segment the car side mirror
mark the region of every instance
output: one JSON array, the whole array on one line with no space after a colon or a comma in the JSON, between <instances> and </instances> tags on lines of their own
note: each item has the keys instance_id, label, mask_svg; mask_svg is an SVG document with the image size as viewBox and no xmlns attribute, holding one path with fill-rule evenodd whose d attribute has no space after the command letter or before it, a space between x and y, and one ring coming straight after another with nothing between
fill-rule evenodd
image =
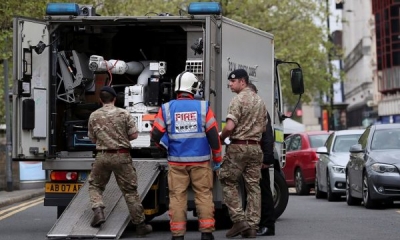
<instances>
[{"instance_id":1,"label":"car side mirror","mask_svg":"<svg viewBox=\"0 0 400 240\"><path fill-rule=\"evenodd\" d=\"M293 70L292 68L290 72L291 76L291 81L292 93L295 95L300 95L304 93L304 84L302 70L301 68L294 68Z\"/></svg>"},{"instance_id":2,"label":"car side mirror","mask_svg":"<svg viewBox=\"0 0 400 240\"><path fill-rule=\"evenodd\" d=\"M318 147L316 151L317 154L322 154L329 155L327 148L324 146L320 147Z\"/></svg>"},{"instance_id":3,"label":"car side mirror","mask_svg":"<svg viewBox=\"0 0 400 240\"><path fill-rule=\"evenodd\" d=\"M363 152L363 150L361 144L356 144L352 146L351 146L349 151L351 152L349 153L359 153Z\"/></svg>"}]
</instances>

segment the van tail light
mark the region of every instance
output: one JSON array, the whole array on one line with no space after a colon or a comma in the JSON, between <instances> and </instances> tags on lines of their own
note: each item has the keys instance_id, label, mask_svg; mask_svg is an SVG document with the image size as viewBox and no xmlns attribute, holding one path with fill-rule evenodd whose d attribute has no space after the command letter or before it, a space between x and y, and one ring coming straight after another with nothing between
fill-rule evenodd
<instances>
[{"instance_id":1,"label":"van tail light","mask_svg":"<svg viewBox=\"0 0 400 240\"><path fill-rule=\"evenodd\" d=\"M78 172L74 171L52 171L50 175L50 179L53 181L77 181L78 177Z\"/></svg>"}]
</instances>

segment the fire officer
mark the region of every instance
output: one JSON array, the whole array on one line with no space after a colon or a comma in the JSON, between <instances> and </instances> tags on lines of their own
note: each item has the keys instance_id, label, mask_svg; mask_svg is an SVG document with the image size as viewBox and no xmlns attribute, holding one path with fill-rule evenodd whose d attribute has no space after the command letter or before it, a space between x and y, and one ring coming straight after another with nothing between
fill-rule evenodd
<instances>
[{"instance_id":1,"label":"fire officer","mask_svg":"<svg viewBox=\"0 0 400 240\"><path fill-rule=\"evenodd\" d=\"M207 101L196 100L194 96L200 88L200 83L198 79L193 73L187 72L183 72L176 77L175 84L175 91L177 95L177 99L163 104L155 118L154 125L151 134L152 139L160 146L162 146L167 150L168 156L168 172L170 229L172 233L172 239L177 240L183 240L186 229L187 195L187 189L190 183L195 194L195 201L201 235L201 240L213 240L215 236L211 233L215 230L214 207L212 190L213 186L213 173L210 162L211 154L212 153L213 164L218 167L222 159L221 154L221 144L219 136L217 123L214 114Z\"/></svg>"}]
</instances>

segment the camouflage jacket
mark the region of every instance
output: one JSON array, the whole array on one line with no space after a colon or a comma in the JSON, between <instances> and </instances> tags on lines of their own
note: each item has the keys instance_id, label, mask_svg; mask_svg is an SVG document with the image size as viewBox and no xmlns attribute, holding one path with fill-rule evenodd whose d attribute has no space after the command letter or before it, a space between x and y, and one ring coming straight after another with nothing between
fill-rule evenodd
<instances>
[{"instance_id":1,"label":"camouflage jacket","mask_svg":"<svg viewBox=\"0 0 400 240\"><path fill-rule=\"evenodd\" d=\"M251 140L260 141L262 133L265 129L267 121L267 111L266 106L264 102L260 96L253 92L250 88L246 87L232 99L228 108L228 114L226 118L231 120L235 123L235 127L230 137L231 139L242 140Z\"/></svg>"},{"instance_id":2,"label":"camouflage jacket","mask_svg":"<svg viewBox=\"0 0 400 240\"><path fill-rule=\"evenodd\" d=\"M88 129L88 135L91 140L96 139L96 150L107 150L126 148L131 148L130 142L128 136L138 131L134 119L126 109L118 108L111 104L106 104L102 107L91 114L89 118Z\"/></svg>"}]
</instances>

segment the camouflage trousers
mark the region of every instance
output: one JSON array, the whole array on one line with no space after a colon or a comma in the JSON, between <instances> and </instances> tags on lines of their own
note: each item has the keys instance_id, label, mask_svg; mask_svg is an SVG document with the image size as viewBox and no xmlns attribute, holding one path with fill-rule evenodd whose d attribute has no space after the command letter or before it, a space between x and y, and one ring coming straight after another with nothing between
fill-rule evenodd
<instances>
[{"instance_id":1,"label":"camouflage trousers","mask_svg":"<svg viewBox=\"0 0 400 240\"><path fill-rule=\"evenodd\" d=\"M132 163L131 157L129 153L103 153L99 152L92 166L92 169L88 179L89 183L89 190L90 202L92 209L99 207L103 208L105 207L102 196L106 186L109 181L112 171L114 174L118 185L124 197L127 204L131 219L134 224L139 224L145 220L144 211L137 189L137 176L136 171Z\"/></svg>"},{"instance_id":2,"label":"camouflage trousers","mask_svg":"<svg viewBox=\"0 0 400 240\"><path fill-rule=\"evenodd\" d=\"M213 232L215 229L214 210L214 206L212 190L213 186L213 173L209 162L186 166L169 164L168 178L169 196L170 201L169 206L170 229L173 236L183 236L186 232L187 210L187 190L190 184L195 196L194 197L199 224L199 232Z\"/></svg>"},{"instance_id":3,"label":"camouflage trousers","mask_svg":"<svg viewBox=\"0 0 400 240\"><path fill-rule=\"evenodd\" d=\"M228 208L231 219L234 223L246 220L253 229L258 229L258 225L260 220L261 210L261 193L259 185L263 153L259 145L232 144L227 147L218 176L222 186L223 196L224 202ZM239 190L239 183L240 177L243 177L247 198L247 203L244 211Z\"/></svg>"}]
</instances>

